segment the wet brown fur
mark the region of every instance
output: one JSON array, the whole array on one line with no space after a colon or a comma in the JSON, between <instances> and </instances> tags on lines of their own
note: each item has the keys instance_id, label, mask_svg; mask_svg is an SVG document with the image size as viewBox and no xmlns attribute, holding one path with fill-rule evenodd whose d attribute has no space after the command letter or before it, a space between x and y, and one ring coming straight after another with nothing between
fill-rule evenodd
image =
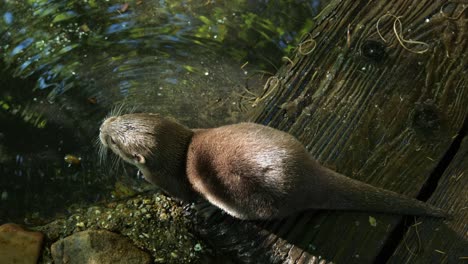
<instances>
[{"instance_id":1,"label":"wet brown fur","mask_svg":"<svg viewBox=\"0 0 468 264\"><path fill-rule=\"evenodd\" d=\"M354 180L322 166L313 159L300 142L287 133L268 127L252 123L242 123L215 128L191 130L175 122L154 114L131 114L107 119L101 127L100 141L127 161L139 167L147 180L157 185L172 195L187 200L195 199L199 195L235 217L243 219L265 219L282 218L293 213L309 209L336 209L387 212L401 214L443 217L447 215L445 211L416 200ZM144 157L145 163L139 162L134 158L137 153Z\"/></svg>"}]
</instances>

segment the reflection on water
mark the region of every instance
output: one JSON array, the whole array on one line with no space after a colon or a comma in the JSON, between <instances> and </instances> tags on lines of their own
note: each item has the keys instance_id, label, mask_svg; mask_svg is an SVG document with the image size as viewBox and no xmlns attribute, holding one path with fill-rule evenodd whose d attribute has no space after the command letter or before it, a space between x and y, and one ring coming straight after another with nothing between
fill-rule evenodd
<instances>
[{"instance_id":1,"label":"reflection on water","mask_svg":"<svg viewBox=\"0 0 468 264\"><path fill-rule=\"evenodd\" d=\"M205 127L238 121L251 105L244 99L260 93L264 82L280 64L281 58L295 46L296 42L312 25L312 19L320 7L320 1L150 1L44 0L12 1L3 0L0 4L0 50L2 54L0 62L4 71L0 73L3 82L0 92L0 207L0 221L38 212L42 215L52 213L51 207L62 208L79 200L94 201L114 189L115 176L103 171L97 161L93 145L100 122L110 109L123 103L130 108L173 116L190 126ZM72 166L63 159L69 155L81 158L79 165Z\"/></svg>"},{"instance_id":2,"label":"reflection on water","mask_svg":"<svg viewBox=\"0 0 468 264\"><path fill-rule=\"evenodd\" d=\"M5 1L2 25L2 47L6 64L15 70L14 75L24 77L36 73L40 74L36 87L40 89L50 89L49 100L77 85L80 79L125 76L139 78L138 72L134 72L135 68L156 67L147 71L162 75L159 79L162 83L175 84L167 81L181 73L192 72L188 69L198 69L193 60L200 61L200 57L226 56L238 67L247 61L259 68L273 70L272 66L276 65L284 52L292 49L295 40L310 27L314 4L304 1L291 4L286 1L275 1L266 3L251 1L235 1L227 3L217 3L210 1L196 1L188 3L179 3L179 1L138 1L130 3L118 3L110 1ZM125 82L133 88L140 82ZM211 66L207 63L204 68ZM205 72L201 67L200 73Z\"/></svg>"}]
</instances>

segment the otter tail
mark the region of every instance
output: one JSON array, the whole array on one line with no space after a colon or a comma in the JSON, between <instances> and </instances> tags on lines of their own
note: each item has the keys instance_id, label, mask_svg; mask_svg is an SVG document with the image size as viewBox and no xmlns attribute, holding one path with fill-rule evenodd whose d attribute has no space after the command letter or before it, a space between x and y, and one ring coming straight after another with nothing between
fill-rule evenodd
<instances>
[{"instance_id":1,"label":"otter tail","mask_svg":"<svg viewBox=\"0 0 468 264\"><path fill-rule=\"evenodd\" d=\"M343 210L362 211L392 213L404 215L427 216L442 218L450 218L448 212L415 199L387 190L379 188L350 178L326 168L320 166L320 172L317 172L318 177L323 177L320 182L326 182L322 192L320 192L321 198L313 197L310 199L317 199L321 202L313 205L322 209L332 209Z\"/></svg>"}]
</instances>

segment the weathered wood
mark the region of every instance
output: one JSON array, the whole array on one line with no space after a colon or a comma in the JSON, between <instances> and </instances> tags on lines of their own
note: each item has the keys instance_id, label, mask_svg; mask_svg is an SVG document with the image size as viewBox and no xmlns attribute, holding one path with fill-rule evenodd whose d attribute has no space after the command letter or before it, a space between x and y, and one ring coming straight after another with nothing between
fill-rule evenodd
<instances>
[{"instance_id":1,"label":"weathered wood","mask_svg":"<svg viewBox=\"0 0 468 264\"><path fill-rule=\"evenodd\" d=\"M410 196L416 197L429 176L452 142L467 116L468 99L466 58L468 49L467 22L465 4L431 0L415 1L333 1L315 20L316 26L304 40L290 64L284 66L275 77L270 80L264 97L257 100L257 109L251 120L288 131L293 134L306 145L311 154L323 164L356 179ZM371 213L323 212L317 215L304 214L293 220L295 224L291 229L282 228L273 230L300 248L318 256L341 263L372 263L379 253L390 233L401 220L400 216ZM370 224L369 217L374 217L377 221L376 227Z\"/></svg>"},{"instance_id":2,"label":"weathered wood","mask_svg":"<svg viewBox=\"0 0 468 264\"><path fill-rule=\"evenodd\" d=\"M443 222L432 219L419 219L416 224L411 227L397 249L394 255L390 259L388 263L459 263L468 261L468 177L468 138L465 138L456 156L444 173L433 196L428 201L437 206L449 209L455 217L453 220Z\"/></svg>"},{"instance_id":3,"label":"weathered wood","mask_svg":"<svg viewBox=\"0 0 468 264\"><path fill-rule=\"evenodd\" d=\"M196 205L198 207L193 216L194 228L201 237L219 251L220 254L227 258L232 258L238 263L265 263L274 264L279 263L316 264L332 264L327 259L304 252L300 247L297 247L281 237L281 234L264 228L266 223L240 220L223 213L218 209L206 202ZM274 221L269 227L284 227L288 225L281 221ZM294 222L289 220L286 222Z\"/></svg>"}]
</instances>

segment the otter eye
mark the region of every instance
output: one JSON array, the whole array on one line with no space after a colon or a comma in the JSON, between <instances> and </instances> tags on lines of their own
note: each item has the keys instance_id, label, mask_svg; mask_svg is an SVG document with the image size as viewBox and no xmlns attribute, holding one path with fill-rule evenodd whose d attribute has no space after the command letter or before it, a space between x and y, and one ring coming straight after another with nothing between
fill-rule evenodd
<instances>
[{"instance_id":1,"label":"otter eye","mask_svg":"<svg viewBox=\"0 0 468 264\"><path fill-rule=\"evenodd\" d=\"M133 154L133 159L134 159L136 163L143 164L145 163L145 159L142 155L138 154L134 153L136 154Z\"/></svg>"}]
</instances>

